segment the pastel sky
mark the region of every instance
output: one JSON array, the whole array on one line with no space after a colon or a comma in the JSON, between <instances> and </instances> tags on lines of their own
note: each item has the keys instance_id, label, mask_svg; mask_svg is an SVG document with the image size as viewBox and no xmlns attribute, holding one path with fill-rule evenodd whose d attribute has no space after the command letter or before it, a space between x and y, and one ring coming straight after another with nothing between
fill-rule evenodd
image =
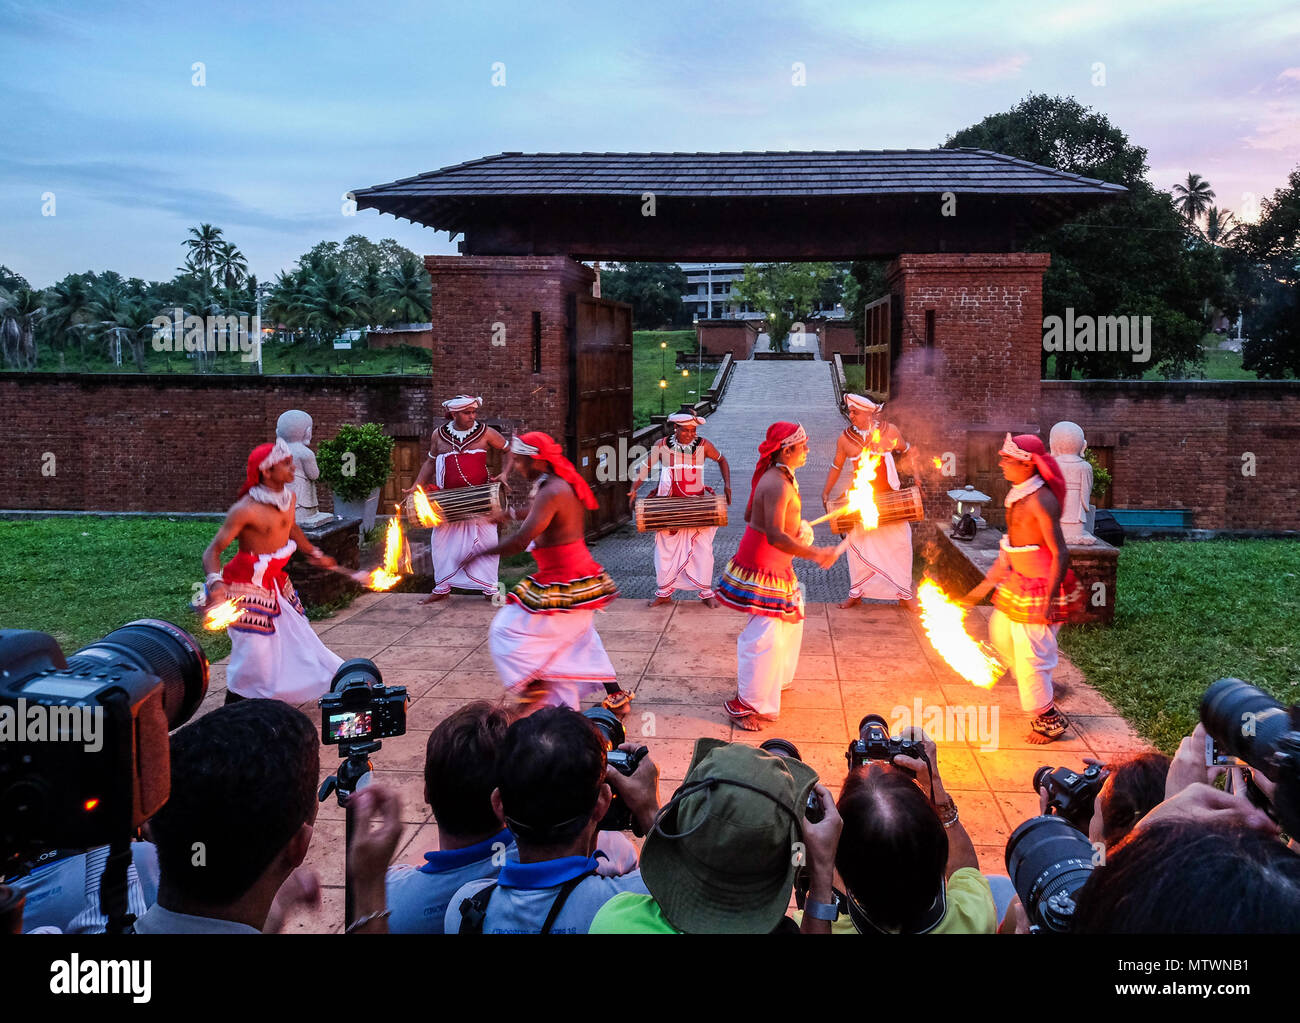
<instances>
[{"instance_id":1,"label":"pastel sky","mask_svg":"<svg viewBox=\"0 0 1300 1023\"><path fill-rule=\"evenodd\" d=\"M343 192L502 151L677 151L926 148L1035 92L1069 95L1102 112L1149 152L1150 178L1166 189L1194 170L1210 180L1220 206L1241 211L1279 187L1300 161L1300 7L1288 0L1036 2L702 2L661 4L542 2L234 2L34 3L0 0L0 96L7 116L0 149L0 260L41 288L73 271L114 269L126 276L168 280L182 261L187 228L205 221L221 226L262 280L272 278L316 242L355 233L394 238L419 253L455 251L447 236L369 211L343 216ZM505 63L505 87L492 86L493 62ZM795 62L805 65L806 86L791 84ZM55 216L42 216L43 194L54 193ZM204 85L194 85L196 61L203 64Z\"/></svg>"}]
</instances>

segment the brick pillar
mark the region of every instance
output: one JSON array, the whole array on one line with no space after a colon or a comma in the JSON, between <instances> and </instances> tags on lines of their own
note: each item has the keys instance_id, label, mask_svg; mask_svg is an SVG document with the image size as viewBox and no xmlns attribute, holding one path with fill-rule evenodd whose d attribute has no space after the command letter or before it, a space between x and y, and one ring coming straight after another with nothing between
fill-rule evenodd
<instances>
[{"instance_id":1,"label":"brick pillar","mask_svg":"<svg viewBox=\"0 0 1300 1023\"><path fill-rule=\"evenodd\" d=\"M570 338L577 325L569 324L566 309L570 295L590 295L596 273L565 256L425 256L425 265L432 279L432 383L439 401L458 393L483 395L482 419L507 422L515 429L545 431L563 445L570 427L569 390L571 375Z\"/></svg>"},{"instance_id":2,"label":"brick pillar","mask_svg":"<svg viewBox=\"0 0 1300 1023\"><path fill-rule=\"evenodd\" d=\"M891 262L887 279L901 333L892 361L889 418L898 423L906 439L920 446L926 459L949 451L956 455L956 477L944 477L930 465L922 474L928 516L947 519L953 507L945 492L968 482L967 439L972 432L1038 432L1041 412L1042 278L1051 256L1040 253L904 255Z\"/></svg>"}]
</instances>

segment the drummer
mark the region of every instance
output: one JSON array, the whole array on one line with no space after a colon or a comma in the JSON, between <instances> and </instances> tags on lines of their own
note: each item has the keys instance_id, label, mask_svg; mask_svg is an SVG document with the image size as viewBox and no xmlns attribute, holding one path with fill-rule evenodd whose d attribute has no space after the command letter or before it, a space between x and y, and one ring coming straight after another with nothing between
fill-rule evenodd
<instances>
[{"instance_id":1,"label":"drummer","mask_svg":"<svg viewBox=\"0 0 1300 1023\"><path fill-rule=\"evenodd\" d=\"M645 480L654 464L659 466L658 496L680 498L714 492L703 484L703 463L710 459L718 462L723 482L725 502L730 505L732 496L729 463L713 444L697 434L706 421L691 410L684 409L667 417L674 435L656 442L633 480L628 495L630 505L635 505L639 487ZM655 531L655 565L657 585L655 598L648 605L652 607L671 603L673 592L679 589L697 593L703 604L711 609L718 606L711 583L713 576L713 542L717 526Z\"/></svg>"},{"instance_id":2,"label":"drummer","mask_svg":"<svg viewBox=\"0 0 1300 1023\"><path fill-rule=\"evenodd\" d=\"M849 425L837 440L836 452L822 492L822 505L828 512L853 484L859 460L866 454L882 454L872 486L876 493L900 489L898 462L912 457L912 446L904 440L896 426L882 418L883 405L857 394L845 394ZM857 525L846 540L851 583L848 598L838 607L851 609L863 599L896 600L915 610L916 604L912 588L912 544L910 523L905 521L881 525L869 530Z\"/></svg>"},{"instance_id":3,"label":"drummer","mask_svg":"<svg viewBox=\"0 0 1300 1023\"><path fill-rule=\"evenodd\" d=\"M409 495L418 485L429 491L430 476L433 487L439 490L474 486L507 481L512 467L513 457L503 436L495 430L476 420L483 399L461 394L442 403L447 419L433 434L430 451L412 487L403 492ZM419 603L426 604L447 599L453 587L478 590L490 601L498 592L498 555L474 557L475 550L484 550L496 544L498 533L496 522L487 515L461 521L443 523L432 530L430 542L435 581L431 594ZM489 447L506 453L500 477L493 477L488 474L487 461Z\"/></svg>"}]
</instances>

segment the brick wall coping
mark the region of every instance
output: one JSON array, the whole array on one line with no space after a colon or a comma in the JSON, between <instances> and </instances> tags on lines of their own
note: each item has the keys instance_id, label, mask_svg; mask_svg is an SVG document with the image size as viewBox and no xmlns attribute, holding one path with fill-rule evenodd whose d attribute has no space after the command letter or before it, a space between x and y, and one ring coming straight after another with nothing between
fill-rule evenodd
<instances>
[{"instance_id":1,"label":"brick wall coping","mask_svg":"<svg viewBox=\"0 0 1300 1023\"><path fill-rule=\"evenodd\" d=\"M1246 397L1274 396L1280 394L1294 394L1300 397L1300 380L1128 380L1124 379L1054 380L1045 379L1041 381L1043 390L1071 390L1084 392L1113 393L1120 391L1148 397L1168 397L1179 398L1191 395L1225 398L1241 396Z\"/></svg>"},{"instance_id":2,"label":"brick wall coping","mask_svg":"<svg viewBox=\"0 0 1300 1023\"><path fill-rule=\"evenodd\" d=\"M369 385L379 382L390 382L396 385L430 385L430 374L357 374L349 376L323 376L311 374L278 375L170 374L51 372L29 372L8 370L0 372L0 382L22 382L94 384L121 386L135 384L143 386L165 385L171 387L201 389L241 388L268 381L278 386L325 387L345 386L349 381L361 381Z\"/></svg>"}]
</instances>

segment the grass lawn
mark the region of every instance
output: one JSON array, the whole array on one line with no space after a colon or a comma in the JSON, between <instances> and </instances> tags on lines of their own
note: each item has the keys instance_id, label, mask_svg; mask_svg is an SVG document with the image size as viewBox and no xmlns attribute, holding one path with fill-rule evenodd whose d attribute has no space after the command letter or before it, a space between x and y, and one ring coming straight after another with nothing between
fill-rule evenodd
<instances>
[{"instance_id":1,"label":"grass lawn","mask_svg":"<svg viewBox=\"0 0 1300 1023\"><path fill-rule=\"evenodd\" d=\"M1087 677L1144 736L1172 756L1181 738L1190 733L1199 717L1199 699L1208 686L1221 677L1236 676L1289 704L1300 701L1300 542L1289 540L1225 540L1200 542L1130 541L1120 550L1117 613L1112 627L1067 627L1061 634L1061 646Z\"/></svg>"},{"instance_id":2,"label":"grass lawn","mask_svg":"<svg viewBox=\"0 0 1300 1023\"><path fill-rule=\"evenodd\" d=\"M52 634L67 654L138 618L162 618L180 626L198 639L212 663L227 656L231 648L226 633L205 630L190 602L202 578L201 555L219 526L218 520L154 518L105 518L87 517L0 521L0 541L9 563L0 578L0 629L31 629ZM499 577L508 590L536 566L531 554L519 554L501 561ZM308 608L309 619L328 617L336 607ZM426 592L428 587L408 587ZM406 580L397 589L408 589Z\"/></svg>"},{"instance_id":3,"label":"grass lawn","mask_svg":"<svg viewBox=\"0 0 1300 1023\"><path fill-rule=\"evenodd\" d=\"M335 350L329 345L309 345L306 341L290 343L268 342L263 346L263 375L352 375L427 374L431 372L431 352L427 349L411 346L369 349ZM136 373L136 366L128 350L124 349L122 366L116 366L102 344L87 345L84 363L80 350L74 347L65 352L62 364L57 352L44 348L38 353L37 372L57 372ZM155 352L150 346L145 353L146 371L150 373L194 375L198 371L198 362L182 353ZM206 372L222 375L257 375L257 361L245 361L241 352L210 353Z\"/></svg>"},{"instance_id":4,"label":"grass lawn","mask_svg":"<svg viewBox=\"0 0 1300 1023\"><path fill-rule=\"evenodd\" d=\"M697 352L695 330L677 331L634 331L633 336L633 428L638 429L650 425L650 416L661 412L661 390L663 411L667 414L675 412L683 402L694 403L700 399L699 392L711 383L716 369L704 368L705 383L701 388L694 366L689 369L687 378L675 366L675 352ZM668 382L667 389L660 389L659 382L662 375ZM661 342L666 342L668 348L660 349Z\"/></svg>"}]
</instances>

